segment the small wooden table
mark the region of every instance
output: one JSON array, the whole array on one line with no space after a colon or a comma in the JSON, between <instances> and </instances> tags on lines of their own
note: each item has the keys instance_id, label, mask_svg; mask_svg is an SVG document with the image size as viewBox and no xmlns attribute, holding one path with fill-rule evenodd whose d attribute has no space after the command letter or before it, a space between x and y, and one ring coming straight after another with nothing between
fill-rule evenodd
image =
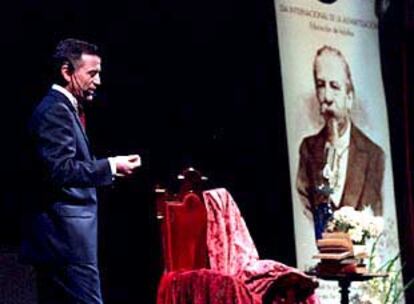
<instances>
[{"instance_id":1,"label":"small wooden table","mask_svg":"<svg viewBox=\"0 0 414 304\"><path fill-rule=\"evenodd\" d=\"M349 304L349 288L352 282L358 282L367 281L376 278L383 278L389 275L386 273L367 273L363 274L353 273L343 273L331 274L319 273L316 271L311 271L305 273L311 275L323 280L337 281L340 288L341 300L341 304Z\"/></svg>"}]
</instances>

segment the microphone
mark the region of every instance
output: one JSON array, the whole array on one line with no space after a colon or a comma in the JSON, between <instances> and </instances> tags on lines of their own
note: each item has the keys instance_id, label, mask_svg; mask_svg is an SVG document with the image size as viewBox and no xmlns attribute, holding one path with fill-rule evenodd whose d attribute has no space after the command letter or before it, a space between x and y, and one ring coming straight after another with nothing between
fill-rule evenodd
<instances>
[{"instance_id":1,"label":"microphone","mask_svg":"<svg viewBox=\"0 0 414 304\"><path fill-rule=\"evenodd\" d=\"M94 99L97 95L98 94L94 91L92 92L86 91L85 95L85 99Z\"/></svg>"}]
</instances>

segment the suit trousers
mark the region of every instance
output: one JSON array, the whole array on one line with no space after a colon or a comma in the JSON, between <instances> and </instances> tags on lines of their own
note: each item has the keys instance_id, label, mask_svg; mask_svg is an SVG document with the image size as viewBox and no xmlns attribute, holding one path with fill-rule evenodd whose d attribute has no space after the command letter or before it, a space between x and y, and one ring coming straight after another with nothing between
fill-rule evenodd
<instances>
[{"instance_id":1,"label":"suit trousers","mask_svg":"<svg viewBox=\"0 0 414 304\"><path fill-rule=\"evenodd\" d=\"M79 264L48 265L35 265L37 277L38 303L41 304L103 304L101 292L99 272L98 268L96 264L91 264L77 263Z\"/></svg>"}]
</instances>

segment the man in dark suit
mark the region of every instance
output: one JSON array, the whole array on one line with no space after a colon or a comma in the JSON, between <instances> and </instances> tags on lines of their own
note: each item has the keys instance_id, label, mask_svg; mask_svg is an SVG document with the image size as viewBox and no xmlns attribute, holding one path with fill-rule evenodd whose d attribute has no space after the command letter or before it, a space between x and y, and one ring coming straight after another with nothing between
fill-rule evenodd
<instances>
[{"instance_id":1,"label":"man in dark suit","mask_svg":"<svg viewBox=\"0 0 414 304\"><path fill-rule=\"evenodd\" d=\"M317 206L328 200L335 209L345 206L353 206L357 211L369 206L375 215L382 215L383 208L382 201L382 189L384 169L384 154L381 148L367 137L351 120L350 111L354 100L355 94L349 66L341 52L331 46L324 46L317 51L314 62L314 78L317 98L320 108L320 113L324 119L325 123L322 129L316 134L308 137L303 140L300 147L300 156L297 183L298 192L306 210L313 214ZM329 189L330 194L325 190Z\"/></svg>"},{"instance_id":2,"label":"man in dark suit","mask_svg":"<svg viewBox=\"0 0 414 304\"><path fill-rule=\"evenodd\" d=\"M94 98L95 91L100 84L101 60L96 46L87 42L73 39L65 39L58 44L53 57L55 65L55 83L33 112L30 122L30 133L33 146L33 165L31 169L36 175L31 187L30 200L26 204L23 226L23 240L21 248L22 260L33 264L37 272L39 303L55 304L74 303L102 303L99 273L97 265L97 199L96 186L111 185L115 176L129 176L140 166L140 155L119 156L101 159L96 159L91 150L85 130L82 105Z\"/></svg>"}]
</instances>

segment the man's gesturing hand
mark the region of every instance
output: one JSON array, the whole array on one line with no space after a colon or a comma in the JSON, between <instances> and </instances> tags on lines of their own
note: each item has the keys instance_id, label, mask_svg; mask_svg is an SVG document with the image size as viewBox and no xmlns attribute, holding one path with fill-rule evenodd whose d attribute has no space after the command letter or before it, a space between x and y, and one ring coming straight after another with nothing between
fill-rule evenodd
<instances>
[{"instance_id":1,"label":"man's gesturing hand","mask_svg":"<svg viewBox=\"0 0 414 304\"><path fill-rule=\"evenodd\" d=\"M115 157L116 169L116 175L119 176L127 176L132 174L137 168L141 166L141 159L139 155L137 154L132 154L134 155L121 156L117 156Z\"/></svg>"}]
</instances>

